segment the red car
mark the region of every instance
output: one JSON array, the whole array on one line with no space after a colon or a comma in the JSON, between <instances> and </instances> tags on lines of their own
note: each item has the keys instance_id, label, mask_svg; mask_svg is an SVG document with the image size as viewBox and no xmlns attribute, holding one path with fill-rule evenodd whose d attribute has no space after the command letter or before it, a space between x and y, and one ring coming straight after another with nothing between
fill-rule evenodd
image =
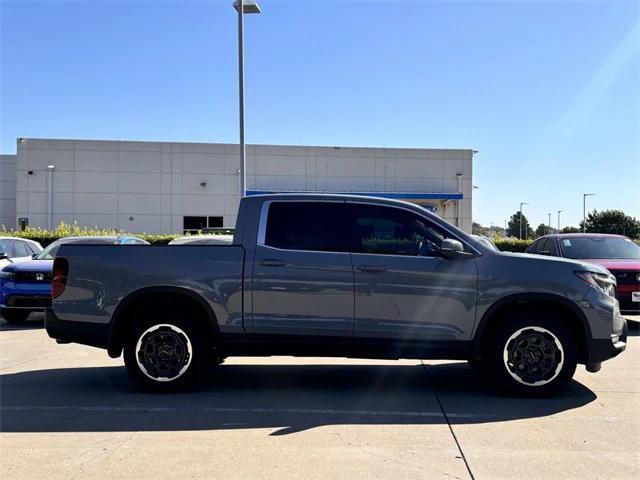
<instances>
[{"instance_id":1,"label":"red car","mask_svg":"<svg viewBox=\"0 0 640 480\"><path fill-rule=\"evenodd\" d=\"M604 266L617 278L617 295L620 305L620 309L623 314L640 314L640 246L625 236L608 234L555 234L538 238L527 248L526 253L530 253L555 256L586 261Z\"/></svg>"}]
</instances>

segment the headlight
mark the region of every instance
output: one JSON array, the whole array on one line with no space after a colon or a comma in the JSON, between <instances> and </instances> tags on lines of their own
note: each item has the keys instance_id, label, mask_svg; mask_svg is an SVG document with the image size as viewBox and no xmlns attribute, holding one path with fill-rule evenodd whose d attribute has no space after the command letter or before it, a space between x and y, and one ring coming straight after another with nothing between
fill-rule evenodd
<instances>
[{"instance_id":1,"label":"headlight","mask_svg":"<svg viewBox=\"0 0 640 480\"><path fill-rule=\"evenodd\" d=\"M636 276L636 281L640 282L640 273L637 273Z\"/></svg>"},{"instance_id":2,"label":"headlight","mask_svg":"<svg viewBox=\"0 0 640 480\"><path fill-rule=\"evenodd\" d=\"M10 280L14 278L14 272L10 272L0 271L0 279L6 280Z\"/></svg>"},{"instance_id":3,"label":"headlight","mask_svg":"<svg viewBox=\"0 0 640 480\"><path fill-rule=\"evenodd\" d=\"M595 272L583 271L575 271L576 276L597 290L605 294L615 298L615 278L610 275Z\"/></svg>"}]
</instances>

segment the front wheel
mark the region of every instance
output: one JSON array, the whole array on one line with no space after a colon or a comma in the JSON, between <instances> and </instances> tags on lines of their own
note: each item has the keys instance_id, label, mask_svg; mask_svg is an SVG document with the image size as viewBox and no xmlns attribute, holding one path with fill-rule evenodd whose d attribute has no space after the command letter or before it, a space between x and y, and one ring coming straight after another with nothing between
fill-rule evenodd
<instances>
[{"instance_id":1,"label":"front wheel","mask_svg":"<svg viewBox=\"0 0 640 480\"><path fill-rule=\"evenodd\" d=\"M160 392L165 392L182 390L192 385L194 381L202 372L202 368L205 363L205 350L200 332L187 321L180 319L165 319L157 321L149 321L143 322L128 335L124 347L124 357L125 365L130 375L140 384L146 388Z\"/></svg>"},{"instance_id":2,"label":"front wheel","mask_svg":"<svg viewBox=\"0 0 640 480\"><path fill-rule=\"evenodd\" d=\"M19 324L25 322L31 312L29 311L14 309L1 309L0 313L7 323L14 324Z\"/></svg>"},{"instance_id":3,"label":"front wheel","mask_svg":"<svg viewBox=\"0 0 640 480\"><path fill-rule=\"evenodd\" d=\"M487 353L489 374L497 381L498 385L515 394L536 397L550 396L562 390L572 378L577 364L576 340L561 319L542 314L521 315L512 319L506 319L495 332Z\"/></svg>"}]
</instances>

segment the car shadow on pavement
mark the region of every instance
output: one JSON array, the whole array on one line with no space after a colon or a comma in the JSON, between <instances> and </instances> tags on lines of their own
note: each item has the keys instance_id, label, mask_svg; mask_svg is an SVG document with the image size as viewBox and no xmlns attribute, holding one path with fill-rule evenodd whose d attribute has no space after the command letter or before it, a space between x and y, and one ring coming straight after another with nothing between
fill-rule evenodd
<instances>
[{"instance_id":1,"label":"car shadow on pavement","mask_svg":"<svg viewBox=\"0 0 640 480\"><path fill-rule=\"evenodd\" d=\"M15 324L11 324L7 322L0 316L0 331L30 330L35 329L40 329L44 328L44 318L43 314L39 313L32 313L26 321L19 323Z\"/></svg>"},{"instance_id":2,"label":"car shadow on pavement","mask_svg":"<svg viewBox=\"0 0 640 480\"><path fill-rule=\"evenodd\" d=\"M0 375L0 432L158 431L269 428L271 435L283 435L325 425L344 424L428 424L500 422L518 419L542 417L581 407L596 399L596 395L580 383L572 381L563 395L550 399L528 399L507 397L487 387L464 362L432 365L349 365L258 364L259 358L254 365L223 365L215 369L206 382L193 392L173 394L155 394L142 391L130 380L123 367L102 367L41 370Z\"/></svg>"}]
</instances>

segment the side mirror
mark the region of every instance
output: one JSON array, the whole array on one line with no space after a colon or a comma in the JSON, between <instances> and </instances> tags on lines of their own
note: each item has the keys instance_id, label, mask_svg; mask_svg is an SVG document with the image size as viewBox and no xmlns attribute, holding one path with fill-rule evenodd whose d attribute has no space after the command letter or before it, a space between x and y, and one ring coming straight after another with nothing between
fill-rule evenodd
<instances>
[{"instance_id":1,"label":"side mirror","mask_svg":"<svg viewBox=\"0 0 640 480\"><path fill-rule=\"evenodd\" d=\"M545 250L537 252L537 254L542 255L550 256L551 254L551 252L550 251L546 251Z\"/></svg>"},{"instance_id":2,"label":"side mirror","mask_svg":"<svg viewBox=\"0 0 640 480\"><path fill-rule=\"evenodd\" d=\"M8 258L8 254L4 252L0 252L0 260L3 260Z\"/></svg>"},{"instance_id":3,"label":"side mirror","mask_svg":"<svg viewBox=\"0 0 640 480\"><path fill-rule=\"evenodd\" d=\"M459 241L454 239L444 239L441 244L440 251L441 256L446 258L450 258L465 254L464 253L464 248L463 244Z\"/></svg>"}]
</instances>

